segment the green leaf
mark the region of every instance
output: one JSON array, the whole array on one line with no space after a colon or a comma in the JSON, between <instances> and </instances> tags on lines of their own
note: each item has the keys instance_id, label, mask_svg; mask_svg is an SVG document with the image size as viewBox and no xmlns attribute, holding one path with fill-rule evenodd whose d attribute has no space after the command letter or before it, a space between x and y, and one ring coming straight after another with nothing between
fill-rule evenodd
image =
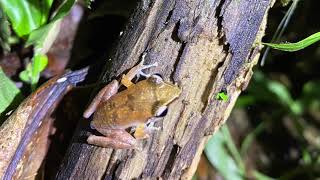
<instances>
[{"instance_id":1,"label":"green leaf","mask_svg":"<svg viewBox=\"0 0 320 180\"><path fill-rule=\"evenodd\" d=\"M312 157L310 153L305 149L303 151L303 157L302 155L303 161L303 163L307 165L312 165Z\"/></svg>"},{"instance_id":2,"label":"green leaf","mask_svg":"<svg viewBox=\"0 0 320 180\"><path fill-rule=\"evenodd\" d=\"M14 30L20 38L27 35L32 31L35 29L39 28L39 27L47 22L51 6L53 2L53 0L1 0L0 3L1 8L2 8L8 17L11 23Z\"/></svg>"},{"instance_id":3,"label":"green leaf","mask_svg":"<svg viewBox=\"0 0 320 180\"><path fill-rule=\"evenodd\" d=\"M303 108L300 103L297 102L292 99L290 92L284 85L276 81L272 81L271 80L267 81L267 86L270 92L274 93L277 97L277 98L282 104L287 106L294 115L299 115L303 112Z\"/></svg>"},{"instance_id":4,"label":"green leaf","mask_svg":"<svg viewBox=\"0 0 320 180\"><path fill-rule=\"evenodd\" d=\"M258 135L259 134L265 129L266 125L266 121L261 122L253 131L252 131L248 134L246 136L243 141L241 145L241 151L240 149L241 155L245 155L246 153L253 141Z\"/></svg>"},{"instance_id":5,"label":"green leaf","mask_svg":"<svg viewBox=\"0 0 320 180\"><path fill-rule=\"evenodd\" d=\"M60 7L57 11L55 15L50 21L48 24L44 25L37 29L31 32L31 33L27 40L26 45L27 46L31 45L35 45L36 46L35 48L37 52L39 52L38 48L39 49L41 50L47 39L48 35L52 29L52 28L56 27L57 23L57 21L61 19L67 15L75 2L75 0L66 0ZM45 51L41 51L42 54L46 53Z\"/></svg>"},{"instance_id":6,"label":"green leaf","mask_svg":"<svg viewBox=\"0 0 320 180\"><path fill-rule=\"evenodd\" d=\"M224 92L220 92L216 95L216 99L219 100L227 101L228 99L228 95Z\"/></svg>"},{"instance_id":7,"label":"green leaf","mask_svg":"<svg viewBox=\"0 0 320 180\"><path fill-rule=\"evenodd\" d=\"M242 170L244 173L245 167L241 157L240 153L237 148L235 144L234 143L228 128L227 126L223 126L222 128L221 126L221 132L222 132L224 136L224 140L226 145L232 156L235 160L237 164Z\"/></svg>"},{"instance_id":8,"label":"green leaf","mask_svg":"<svg viewBox=\"0 0 320 180\"><path fill-rule=\"evenodd\" d=\"M46 55L38 54L36 54L33 58L32 66L31 79L31 85L33 85L35 89L40 77L40 73L44 70L48 63L48 59Z\"/></svg>"},{"instance_id":9,"label":"green leaf","mask_svg":"<svg viewBox=\"0 0 320 180\"><path fill-rule=\"evenodd\" d=\"M300 50L311 45L320 40L320 32L318 32L296 43L283 43L279 44L269 43L261 43L268 46L272 48L284 51L292 52Z\"/></svg>"},{"instance_id":10,"label":"green leaf","mask_svg":"<svg viewBox=\"0 0 320 180\"><path fill-rule=\"evenodd\" d=\"M0 69L0 114L4 113L5 110L12 104L14 99L18 96L20 92L19 90L11 80L6 76L2 70L1 66Z\"/></svg>"},{"instance_id":11,"label":"green leaf","mask_svg":"<svg viewBox=\"0 0 320 180\"><path fill-rule=\"evenodd\" d=\"M298 2L301 0L294 0L291 4L289 8L285 14L285 15L282 19L278 26L276 31L273 36L271 40L272 43L277 42L279 42L279 40L282 36L288 25L294 13L295 12L298 5ZM267 47L264 52L261 59L261 66L263 66L270 50L270 47ZM282 0L285 1L287 0Z\"/></svg>"},{"instance_id":12,"label":"green leaf","mask_svg":"<svg viewBox=\"0 0 320 180\"><path fill-rule=\"evenodd\" d=\"M38 82L40 77L40 73L44 70L48 63L48 59L46 55L38 54L37 54L33 57L32 62L33 63L29 63L24 71L22 71L19 75L20 79L34 86L35 87Z\"/></svg>"},{"instance_id":13,"label":"green leaf","mask_svg":"<svg viewBox=\"0 0 320 180\"><path fill-rule=\"evenodd\" d=\"M19 77L22 81L27 82L31 82L31 76L30 72L32 71L28 71L27 69L25 70L23 70L23 71L19 73ZM31 64L26 65L29 66L31 67Z\"/></svg>"},{"instance_id":14,"label":"green leaf","mask_svg":"<svg viewBox=\"0 0 320 180\"><path fill-rule=\"evenodd\" d=\"M274 81L270 80L266 82L266 83L268 90L276 95L279 101L286 105L290 105L293 101L290 93L288 89L282 84L276 81Z\"/></svg>"},{"instance_id":15,"label":"green leaf","mask_svg":"<svg viewBox=\"0 0 320 180\"><path fill-rule=\"evenodd\" d=\"M48 57L45 55L40 54L36 54L33 59L32 74L32 76L35 76L42 72L46 67L48 63Z\"/></svg>"},{"instance_id":16,"label":"green leaf","mask_svg":"<svg viewBox=\"0 0 320 180\"><path fill-rule=\"evenodd\" d=\"M205 148L205 152L207 157L209 161L219 172L224 178L224 179L241 180L245 179L244 176L244 170L240 167L238 165L231 155L227 153L230 149L229 150L226 146L227 142L226 137L227 138L221 130L220 130L210 139Z\"/></svg>"}]
</instances>

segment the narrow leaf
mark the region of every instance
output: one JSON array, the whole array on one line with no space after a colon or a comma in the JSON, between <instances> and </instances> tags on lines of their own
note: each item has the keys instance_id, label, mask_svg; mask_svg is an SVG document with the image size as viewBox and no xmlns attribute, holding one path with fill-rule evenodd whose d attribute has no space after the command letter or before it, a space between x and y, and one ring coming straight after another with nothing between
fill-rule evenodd
<instances>
[{"instance_id":1,"label":"narrow leaf","mask_svg":"<svg viewBox=\"0 0 320 180\"><path fill-rule=\"evenodd\" d=\"M275 49L279 49L277 50L292 52L300 50L311 45L320 40L320 32L318 32L298 42L294 43L283 43L279 44L269 43L261 43Z\"/></svg>"},{"instance_id":2,"label":"narrow leaf","mask_svg":"<svg viewBox=\"0 0 320 180\"><path fill-rule=\"evenodd\" d=\"M232 157L228 154L228 150L225 145L225 138L223 134L220 129L212 138L211 138L207 144L205 149L205 153L209 161L219 172L223 177L225 179L239 180L243 180L244 179L243 174L244 173L241 168L237 166L237 164Z\"/></svg>"},{"instance_id":3,"label":"narrow leaf","mask_svg":"<svg viewBox=\"0 0 320 180\"><path fill-rule=\"evenodd\" d=\"M244 156L252 143L255 138L264 130L266 126L266 122L264 121L262 122L252 131L248 134L246 136L243 141L241 145L241 151L240 149L241 155L243 155Z\"/></svg>"},{"instance_id":4,"label":"narrow leaf","mask_svg":"<svg viewBox=\"0 0 320 180\"><path fill-rule=\"evenodd\" d=\"M32 75L36 75L41 73L44 70L48 63L48 57L46 55L40 54L36 54L33 58L32 74Z\"/></svg>"},{"instance_id":5,"label":"narrow leaf","mask_svg":"<svg viewBox=\"0 0 320 180\"><path fill-rule=\"evenodd\" d=\"M234 143L228 128L227 126L223 126L222 128L221 126L221 132L223 133L224 137L224 141L233 158L234 158L236 162L238 167L244 172L245 170L244 162L242 160L240 153L237 148L235 144Z\"/></svg>"}]
</instances>

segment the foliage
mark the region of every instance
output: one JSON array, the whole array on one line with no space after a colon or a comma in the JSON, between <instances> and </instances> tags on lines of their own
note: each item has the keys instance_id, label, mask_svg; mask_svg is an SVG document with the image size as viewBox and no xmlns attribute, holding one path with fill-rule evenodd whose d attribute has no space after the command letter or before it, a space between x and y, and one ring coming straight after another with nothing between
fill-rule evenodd
<instances>
[{"instance_id":1,"label":"foliage","mask_svg":"<svg viewBox=\"0 0 320 180\"><path fill-rule=\"evenodd\" d=\"M0 45L4 52L6 53L10 51L10 47L9 42L10 35L11 33L9 23L7 19L7 18L3 12L1 8L0 9Z\"/></svg>"},{"instance_id":2,"label":"foliage","mask_svg":"<svg viewBox=\"0 0 320 180\"><path fill-rule=\"evenodd\" d=\"M207 157L210 162L219 172L225 179L229 179L240 180L244 178L244 173L245 171L240 164L244 164L242 162L239 164L233 159L231 155L227 153L228 151L228 147L234 147L232 146L225 146L228 144L233 144L232 139L231 139L227 136L225 136L226 128L227 127L222 127L221 130L216 133L213 138L210 139L206 146L205 151ZM238 157L238 155L236 152L236 157Z\"/></svg>"},{"instance_id":3,"label":"foliage","mask_svg":"<svg viewBox=\"0 0 320 180\"><path fill-rule=\"evenodd\" d=\"M297 1L295 0L280 0L280 2L282 6L286 6L292 1Z\"/></svg>"},{"instance_id":4,"label":"foliage","mask_svg":"<svg viewBox=\"0 0 320 180\"><path fill-rule=\"evenodd\" d=\"M54 16L51 18L49 18L49 14L52 8L53 0L40 0L20 1L4 0L0 1L0 5L3 10L8 17L14 30L19 37L26 39L26 46L34 45L34 56L31 63L27 64L26 69L20 73L20 77L22 80L31 84L32 90L36 87L41 73L45 68L47 64L47 58L45 54L51 46L55 38L59 31L59 23L62 18L67 15L75 2L75 0L67 0L54 12Z\"/></svg>"},{"instance_id":5,"label":"foliage","mask_svg":"<svg viewBox=\"0 0 320 180\"><path fill-rule=\"evenodd\" d=\"M59 20L66 16L68 14L72 7L75 2L75 0L66 0L60 7L56 12L55 14L46 25L44 25L30 33L26 43L27 46L31 45L35 45L36 47L36 51L40 50L44 45L44 44L46 41L51 29L54 28L55 23ZM47 52L43 52L41 53L45 53Z\"/></svg>"},{"instance_id":6,"label":"foliage","mask_svg":"<svg viewBox=\"0 0 320 180\"><path fill-rule=\"evenodd\" d=\"M293 0L293 1L290 6L290 7L285 14L285 15L282 19L277 28L271 40L272 43L276 42L280 42L279 41L288 25L290 21L292 16L296 9L300 0ZM270 47L267 47L264 52L263 54L260 62L261 66L263 66L268 55L270 50ZM286 5L291 0L281 0L283 5Z\"/></svg>"},{"instance_id":7,"label":"foliage","mask_svg":"<svg viewBox=\"0 0 320 180\"><path fill-rule=\"evenodd\" d=\"M300 97L293 99L289 89L281 83L277 81L266 78L262 72L258 71L253 75L253 81L248 90L248 95L244 95L239 98L236 105L238 107L244 107L258 103L264 102L269 103L273 103L278 104L292 115L295 117L301 116L303 112L310 110L311 107L315 108L319 107L320 101L320 82L315 81L311 81L304 84L302 93Z\"/></svg>"},{"instance_id":8,"label":"foliage","mask_svg":"<svg viewBox=\"0 0 320 180\"><path fill-rule=\"evenodd\" d=\"M213 166L219 171L220 175L222 175L224 179L241 180L247 179L248 176L245 165L241 157L241 155L233 141L229 131L227 127L224 126L210 139L205 148L205 153L208 159ZM255 179L260 180L269 180L273 179L257 171L252 171L254 172L249 172Z\"/></svg>"},{"instance_id":9,"label":"foliage","mask_svg":"<svg viewBox=\"0 0 320 180\"><path fill-rule=\"evenodd\" d=\"M271 178L250 167L246 167L246 164L238 157L245 156L249 156L248 152L253 141L264 133L272 130L273 119L278 121L276 127L281 120L285 119L290 121L280 123L289 123L286 131L296 140L301 143L296 149L302 153L298 166L283 172L279 179L291 179L295 177L299 174L312 173L316 170L310 170L314 167L319 167L320 159L313 151L319 151L320 146L317 129L310 120L313 114L319 118L320 100L320 81L309 79L303 84L301 92L293 94L291 87L286 85L279 81L269 78L266 74L256 70L253 75L253 79L250 84L246 93L238 98L236 105L237 108L247 108L253 106L261 105L263 109L268 107L272 107L272 115L265 111L265 118L262 111L259 115L249 115L255 118L259 118L261 122L256 125L254 129L245 136L241 141L241 146L238 148L231 148L225 144L233 143L231 137L222 133L226 131L222 129L211 138L205 150L207 157L212 165L217 169L224 179L245 179L249 178L270 180ZM280 50L291 52L300 50L311 45L320 40L320 31L296 43L284 43L280 44L272 43L262 43L268 46L262 59L262 65L270 47ZM279 42L287 26L299 0L294 0L286 14L279 25L276 32L270 42ZM226 165L226 159L233 165ZM313 130L314 134L310 135L310 130ZM245 171L245 175L240 173ZM224 156L222 158L216 156Z\"/></svg>"},{"instance_id":10,"label":"foliage","mask_svg":"<svg viewBox=\"0 0 320 180\"><path fill-rule=\"evenodd\" d=\"M320 108L320 82L314 81L310 81L304 84L303 89L300 96L294 99L291 94L289 88L277 81L269 79L262 72L256 71L253 77L253 82L250 84L247 95L240 96L235 107L242 108L262 103L277 104L278 109L274 105L275 110L285 114L287 113L292 116L293 120L301 118L302 114L308 111L314 111L318 112ZM222 127L209 141L205 149L206 156L210 162L219 172L225 179L246 179L249 177L254 177L255 179L266 180L273 179L265 175L256 170L248 170L241 157L245 156L253 141L259 134L265 130L267 121L262 121L255 129L246 135L242 142L241 147L237 148L234 143L226 126ZM306 147L300 146L304 153L303 154L303 162L310 167L314 162L314 161ZM303 139L304 135L300 128L307 125L295 122L294 124L295 132L301 133L297 136ZM286 173L280 177L291 177L295 175L297 169ZM269 116L270 120L275 117Z\"/></svg>"},{"instance_id":11,"label":"foliage","mask_svg":"<svg viewBox=\"0 0 320 180\"><path fill-rule=\"evenodd\" d=\"M263 44L278 50L286 51L291 52L297 51L309 46L320 40L320 32L318 32L296 43L283 43L279 44L269 43L261 43Z\"/></svg>"},{"instance_id":12,"label":"foliage","mask_svg":"<svg viewBox=\"0 0 320 180\"><path fill-rule=\"evenodd\" d=\"M33 90L35 90L37 82L38 82L40 77L40 73L44 70L48 63L48 59L46 55L38 54L36 54L33 58L32 63L33 64L29 63L24 71L20 72L19 76L21 80L25 81L26 82L31 82L32 91Z\"/></svg>"},{"instance_id":13,"label":"foliage","mask_svg":"<svg viewBox=\"0 0 320 180\"><path fill-rule=\"evenodd\" d=\"M9 18L11 23L14 30L20 38L21 37L28 36L32 31L38 28L47 22L49 15L49 11L50 11L53 0L39 0L17 1L7 0L4 0L0 1L1 8L2 8Z\"/></svg>"},{"instance_id":14,"label":"foliage","mask_svg":"<svg viewBox=\"0 0 320 180\"><path fill-rule=\"evenodd\" d=\"M15 98L19 95L20 91L11 80L7 77L6 76L2 70L1 66L0 69L0 114L4 113L6 109L10 106Z\"/></svg>"}]
</instances>

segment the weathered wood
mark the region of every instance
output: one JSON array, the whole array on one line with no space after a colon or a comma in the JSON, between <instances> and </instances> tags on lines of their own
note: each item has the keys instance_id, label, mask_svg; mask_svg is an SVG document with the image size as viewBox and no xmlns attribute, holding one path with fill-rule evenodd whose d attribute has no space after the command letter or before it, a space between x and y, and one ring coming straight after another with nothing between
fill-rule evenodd
<instances>
[{"instance_id":1,"label":"weathered wood","mask_svg":"<svg viewBox=\"0 0 320 180\"><path fill-rule=\"evenodd\" d=\"M159 66L150 70L162 74L165 80L177 83L183 89L182 96L169 106L169 111L165 118L156 124L162 130L154 132L153 137L142 142L144 148L140 151L130 150L119 150L105 149L88 145L84 142L89 120L82 120L60 170L57 175L57 179L130 179L134 178L145 179L160 177L167 179L191 178L208 137L220 127L228 117L233 106L239 94L246 86L252 76L252 68L256 63L260 51L259 47L251 48L255 41L260 42L265 27L263 18L271 4L271 0L197 0L193 1L173 0L149 0L139 4L121 38L112 58L112 66L106 69L103 76L103 81L108 82L112 79L121 75L139 61L143 52L147 52L146 63L158 62ZM227 92L229 98L227 102L216 99L216 94L222 91Z\"/></svg>"},{"instance_id":2,"label":"weathered wood","mask_svg":"<svg viewBox=\"0 0 320 180\"><path fill-rule=\"evenodd\" d=\"M88 72L88 67L80 70L72 72L68 72L62 75L54 77L44 84L24 100L14 112L0 127L0 179L6 180L19 179L24 175L29 178L33 178L42 162L47 150L46 146L48 139L47 139L50 127L49 124L53 122L46 122L49 118L48 116L50 115L62 98L68 91L78 83L84 80Z\"/></svg>"}]
</instances>

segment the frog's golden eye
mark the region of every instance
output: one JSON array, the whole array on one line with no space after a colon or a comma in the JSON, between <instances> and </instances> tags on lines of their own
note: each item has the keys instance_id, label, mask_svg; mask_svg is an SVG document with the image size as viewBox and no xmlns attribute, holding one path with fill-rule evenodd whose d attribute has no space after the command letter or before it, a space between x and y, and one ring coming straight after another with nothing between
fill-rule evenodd
<instances>
[{"instance_id":1,"label":"frog's golden eye","mask_svg":"<svg viewBox=\"0 0 320 180\"><path fill-rule=\"evenodd\" d=\"M163 80L161 76L157 74L153 74L155 75L151 75L150 79L153 83L158 84L164 83L163 82Z\"/></svg>"}]
</instances>

